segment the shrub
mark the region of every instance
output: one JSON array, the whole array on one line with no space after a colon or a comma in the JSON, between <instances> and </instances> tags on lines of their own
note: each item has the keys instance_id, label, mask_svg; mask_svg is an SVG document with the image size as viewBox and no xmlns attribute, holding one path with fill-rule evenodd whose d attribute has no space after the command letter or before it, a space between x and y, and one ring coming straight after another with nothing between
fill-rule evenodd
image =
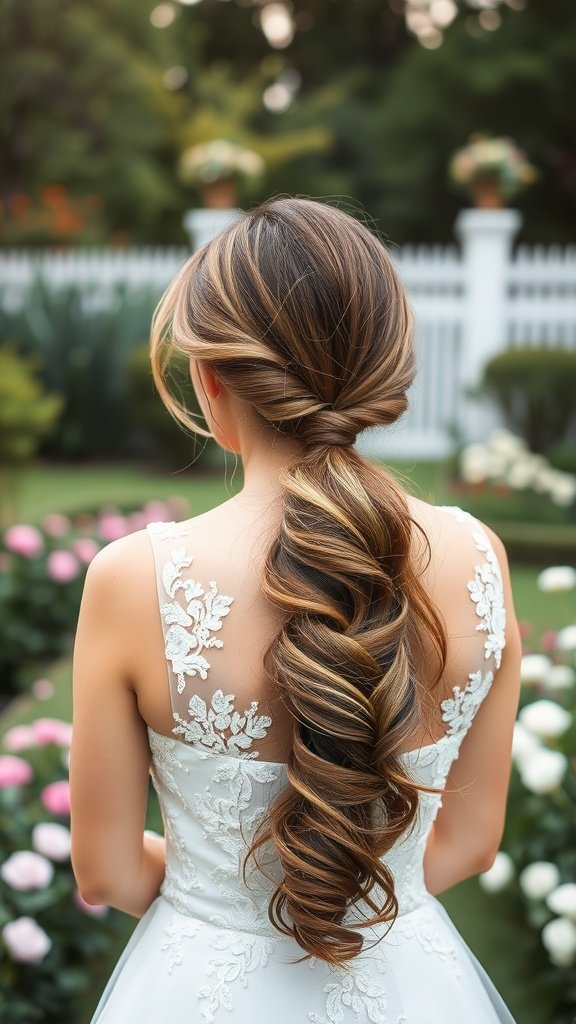
<instances>
[{"instance_id":1,"label":"shrub","mask_svg":"<svg viewBox=\"0 0 576 1024\"><path fill-rule=\"evenodd\" d=\"M126 395L126 366L128 354L136 343L148 332L152 313L157 297L147 290L136 291L117 286L104 298L96 287L70 287L54 289L39 277L28 294L25 306L15 313L0 307L0 344L8 338L15 339L22 354L39 354L42 359L42 380L46 389L63 395L63 408L57 431L42 446L42 453L65 458L77 458L89 456L119 456L126 452L129 440Z\"/></svg>"},{"instance_id":2,"label":"shrub","mask_svg":"<svg viewBox=\"0 0 576 1024\"><path fill-rule=\"evenodd\" d=\"M0 351L0 522L8 520L15 510L15 494L21 469L32 459L45 436L54 430L55 422L62 408L63 400L59 395L45 395L36 376L40 360L35 356L24 357L18 354L14 345L6 344Z\"/></svg>"},{"instance_id":3,"label":"shrub","mask_svg":"<svg viewBox=\"0 0 576 1024\"><path fill-rule=\"evenodd\" d=\"M217 459L216 445L211 439L195 438L186 432L182 426L178 425L165 408L155 389L150 366L149 345L145 343L134 348L127 361L127 384L128 408L134 436L139 436L140 447L152 454L158 454L171 465L187 464L193 461L194 467L200 466L204 467ZM200 426L206 427L190 378L188 360L178 354L173 357L171 365L172 389L177 391L179 398L193 415L199 418Z\"/></svg>"},{"instance_id":4,"label":"shrub","mask_svg":"<svg viewBox=\"0 0 576 1024\"><path fill-rule=\"evenodd\" d=\"M520 435L532 451L545 454L551 447L565 442L576 422L576 405L573 398L576 393L576 352L560 348L536 347L521 347L504 352L490 360L485 367L482 382L478 391L496 402L511 429Z\"/></svg>"}]
</instances>

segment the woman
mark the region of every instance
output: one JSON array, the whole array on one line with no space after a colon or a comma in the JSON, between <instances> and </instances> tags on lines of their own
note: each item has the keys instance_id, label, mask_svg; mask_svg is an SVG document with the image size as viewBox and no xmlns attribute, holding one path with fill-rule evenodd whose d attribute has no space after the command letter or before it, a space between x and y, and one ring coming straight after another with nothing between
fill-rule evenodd
<instances>
[{"instance_id":1,"label":"woman","mask_svg":"<svg viewBox=\"0 0 576 1024\"><path fill-rule=\"evenodd\" d=\"M172 414L202 433L165 385L172 352L186 353L202 412L219 446L242 457L245 484L238 494L211 511L180 523L156 524L107 546L89 566L79 620L74 659L74 733L71 756L73 865L85 900L108 904L141 918L98 1004L92 1024L143 1024L160 1021L302 1024L487 1024L514 1020L435 895L491 866L502 836L519 688L520 644L504 547L491 531L459 509L434 507L407 494L385 470L362 457L352 445L364 427L391 424L404 412L415 371L411 315L406 295L384 246L363 224L335 208L308 199L269 200L227 228L188 260L156 310L151 350L154 379ZM144 833L149 770L161 803L165 838Z\"/></svg>"}]
</instances>

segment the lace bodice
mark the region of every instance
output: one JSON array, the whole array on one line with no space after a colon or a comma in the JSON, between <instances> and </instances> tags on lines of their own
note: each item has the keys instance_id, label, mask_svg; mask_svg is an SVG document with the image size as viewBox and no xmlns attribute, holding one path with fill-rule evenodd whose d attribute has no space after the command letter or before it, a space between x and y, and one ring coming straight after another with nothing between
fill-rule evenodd
<instances>
[{"instance_id":1,"label":"lace bodice","mask_svg":"<svg viewBox=\"0 0 576 1024\"><path fill-rule=\"evenodd\" d=\"M151 775L159 798L166 837L167 867L161 893L175 907L174 934L166 936L166 950L172 969L177 965L183 935L202 921L261 937L258 956L265 956L265 941L279 936L268 919L268 902L280 874L272 849L265 852L269 880L248 861L246 884L242 879L244 857L258 823L285 782L285 764L261 759L258 744L273 725L271 717L261 711L257 700L236 702L233 678L228 685L211 685L211 652L226 645L226 619L234 614L234 597L221 593L216 580L202 581L194 577L194 553L190 548L186 523L150 523L147 528L154 555L171 702L175 724L172 738L148 728L152 758ZM442 788L480 704L490 689L504 646L504 600L500 568L489 538L478 522L462 510L450 507L446 510L470 530L478 556L467 585L472 618L480 635L478 662L466 680L457 680L451 697L440 702L445 731L439 741L401 755L416 780ZM416 822L384 859L395 877L400 910L393 932L414 928L409 912L427 901L422 864L427 837L441 802L441 794L421 794ZM351 910L347 920L353 922L362 912L361 904ZM426 928L419 919L420 940L426 941Z\"/></svg>"}]
</instances>

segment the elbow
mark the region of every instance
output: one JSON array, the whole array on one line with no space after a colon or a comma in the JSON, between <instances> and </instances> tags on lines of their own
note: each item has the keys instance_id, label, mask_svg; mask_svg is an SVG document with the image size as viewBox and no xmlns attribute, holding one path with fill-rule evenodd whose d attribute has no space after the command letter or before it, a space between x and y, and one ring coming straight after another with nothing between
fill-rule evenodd
<instances>
[{"instance_id":1,"label":"elbow","mask_svg":"<svg viewBox=\"0 0 576 1024\"><path fill-rule=\"evenodd\" d=\"M82 900L86 903L95 907L106 906L110 906L110 898L103 890L96 887L87 886L83 885L78 887Z\"/></svg>"},{"instance_id":2,"label":"elbow","mask_svg":"<svg viewBox=\"0 0 576 1024\"><path fill-rule=\"evenodd\" d=\"M85 903L94 906L98 906L109 905L109 899L110 895L106 887L102 884L101 880L96 879L85 870L80 870L78 865L72 857L72 868L80 896Z\"/></svg>"}]
</instances>

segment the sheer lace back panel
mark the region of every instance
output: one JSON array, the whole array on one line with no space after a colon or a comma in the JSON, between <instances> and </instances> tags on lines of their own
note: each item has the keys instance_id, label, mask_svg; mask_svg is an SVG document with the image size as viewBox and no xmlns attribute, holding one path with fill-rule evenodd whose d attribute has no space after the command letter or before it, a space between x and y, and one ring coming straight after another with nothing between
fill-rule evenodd
<instances>
[{"instance_id":1,"label":"sheer lace back panel","mask_svg":"<svg viewBox=\"0 0 576 1024\"><path fill-rule=\"evenodd\" d=\"M259 743L275 725L271 713L270 690L258 669L259 641L250 619L253 604L235 605L235 595L223 591L219 582L204 571L197 572L188 523L149 523L147 529L153 549L173 721L172 735L202 751L253 759L259 756ZM487 534L473 517L456 507L444 507L455 521L449 544L459 549L470 568L464 584L461 565L456 573L451 567L453 559L447 560L454 593L447 603L452 609L448 615L449 658L444 688L431 695L437 726L431 730L431 741L405 753L407 758L451 738L449 749L454 751L470 725L500 663L504 640L504 606L500 568Z\"/></svg>"},{"instance_id":2,"label":"sheer lace back panel","mask_svg":"<svg viewBox=\"0 0 576 1024\"><path fill-rule=\"evenodd\" d=\"M268 904L274 885L250 870L248 889L243 881L242 864L257 824L285 782L285 765L280 758L264 759L274 749L262 745L275 731L262 673L257 673L262 648L257 641L265 611L257 604L251 585L244 587L240 576L236 595L220 584L231 559L224 542L218 556L218 573L198 571L189 523L149 523L147 530L153 548L174 727L172 738L148 727L152 757L152 778L159 796L167 842L167 872L161 891L179 912L231 928L277 936L268 918ZM444 572L439 568L435 579L452 609L448 624L450 656L443 691L431 695L437 710L437 729L433 741L402 754L407 770L419 781L443 788L461 744L493 682L504 644L504 607L500 569L487 535L475 519L455 507L438 513L451 520ZM423 859L427 836L442 801L441 794L421 794L416 821L384 859L394 875L403 927L410 928L410 911L420 906L425 917L428 894L424 885ZM361 902L349 910L346 920L352 922L371 916ZM281 879L270 850L269 869L272 878ZM202 564L215 564L203 550ZM426 930L421 917L418 928Z\"/></svg>"}]
</instances>

